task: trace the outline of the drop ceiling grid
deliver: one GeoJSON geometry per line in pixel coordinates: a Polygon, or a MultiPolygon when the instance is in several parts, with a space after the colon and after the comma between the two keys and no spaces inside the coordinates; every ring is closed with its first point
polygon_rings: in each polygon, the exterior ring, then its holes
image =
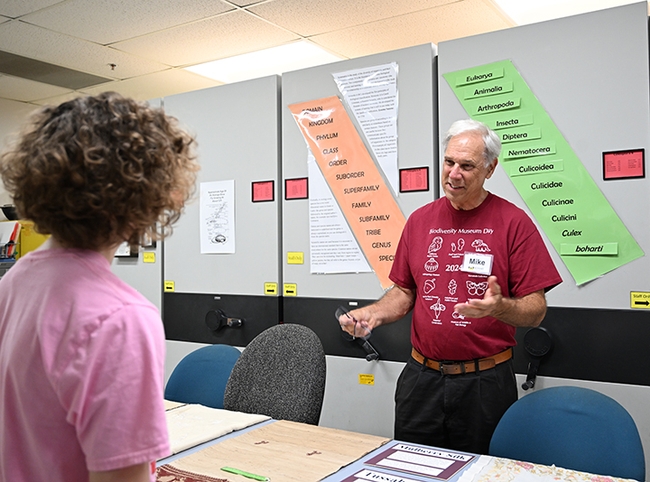
{"type": "Polygon", "coordinates": [[[224,0],[230,3],[236,5],[239,7],[245,7],[261,3],[267,3],[275,0],[224,0]]]}
{"type": "Polygon", "coordinates": [[[512,25],[502,15],[486,5],[483,0],[467,0],[409,14],[394,17],[379,21],[326,34],[313,36],[309,39],[328,49],[347,57],[352,58],[428,43],[438,44],[442,41],[464,36],[507,28],[512,25]]]}
{"type": "Polygon", "coordinates": [[[72,36],[105,45],[125,40],[211,17],[234,9],[235,7],[218,0],[69,0],[29,15],[25,15],[21,19],[29,23],[72,36]]]}
{"type": "Polygon", "coordinates": [[[517,25],[489,0],[466,0],[442,8],[437,12],[441,14],[430,19],[430,25],[435,25],[435,30],[441,33],[436,36],[435,44],[444,41],[467,37],[514,27],[517,25]]]}
{"type": "MultiPolygon", "coordinates": [[[[353,58],[430,42],[436,44],[444,41],[511,27],[515,24],[497,7],[494,0],[321,0],[160,0],[0,0],[0,50],[116,80],[95,89],[113,88],[142,99],[188,91],[215,83],[176,68],[268,48],[306,37],[328,50],[345,58],[353,58]],[[110,69],[110,63],[117,64],[115,70],[110,69]],[[151,94],[145,94],[149,84],[151,94]]],[[[24,98],[42,95],[43,89],[17,78],[3,81],[0,75],[0,98],[24,98]]],[[[52,96],[62,100],[76,93],[52,96]]]]}
{"type": "Polygon", "coordinates": [[[90,42],[24,23],[18,20],[0,24],[0,50],[88,73],[105,77],[118,79],[131,77],[168,69],[169,66],[152,61],[144,57],[135,56],[90,42]],[[112,71],[110,64],[115,64],[119,67],[112,71]]]}
{"type": "Polygon", "coordinates": [[[172,66],[185,66],[232,56],[272,47],[296,40],[299,36],[277,27],[246,12],[238,10],[187,25],[155,33],[112,45],[113,47],[135,55],[140,55],[172,66]]]}
{"type": "Polygon", "coordinates": [[[313,0],[275,0],[275,1],[252,6],[248,10],[273,23],[304,36],[311,36],[336,31],[377,21],[400,15],[421,11],[454,2],[459,0],[369,0],[363,1],[335,0],[322,0],[315,5],[313,0]]]}
{"type": "Polygon", "coordinates": [[[6,0],[0,3],[0,14],[12,18],[17,18],[23,15],[37,11],[55,4],[61,2],[61,0],[6,0]]]}

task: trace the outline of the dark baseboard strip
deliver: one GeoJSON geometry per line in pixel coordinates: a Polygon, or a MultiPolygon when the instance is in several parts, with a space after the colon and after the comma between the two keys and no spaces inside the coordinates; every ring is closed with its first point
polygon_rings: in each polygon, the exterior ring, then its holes
{"type": "MultiPolygon", "coordinates": [[[[281,322],[307,325],[320,337],[327,355],[360,358],[365,358],[367,353],[359,343],[344,340],[334,314],[339,305],[350,308],[349,302],[354,302],[361,306],[372,303],[374,300],[232,295],[165,293],[163,297],[164,322],[167,339],[204,343],[221,343],[244,347],[262,330],[281,322]],[[246,320],[241,328],[225,328],[216,332],[209,329],[205,322],[206,312],[220,309],[229,316],[246,320]]],[[[552,377],[650,386],[650,313],[643,310],[621,310],[549,307],[542,325],[551,335],[553,342],[552,350],[540,360],[538,375],[552,377]]],[[[410,315],[404,319],[376,330],[369,341],[379,354],[379,360],[405,362],[410,355],[410,315]]],[[[526,375],[531,357],[524,348],[523,342],[527,329],[517,329],[518,344],[515,350],[515,371],[526,375]]]]}

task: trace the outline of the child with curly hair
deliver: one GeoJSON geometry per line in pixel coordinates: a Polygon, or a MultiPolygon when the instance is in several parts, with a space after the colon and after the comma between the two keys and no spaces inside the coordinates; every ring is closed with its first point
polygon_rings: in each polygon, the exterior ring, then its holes
{"type": "Polygon", "coordinates": [[[110,264],[120,243],[138,244],[145,236],[158,240],[168,234],[194,190],[198,167],[194,153],[194,140],[163,112],[114,93],[79,98],[37,112],[14,146],[0,157],[0,173],[22,219],[32,220],[38,232],[51,235],[46,244],[18,260],[0,282],[0,481],[24,482],[47,481],[55,482],[153,481],[152,462],[170,453],[164,410],[163,393],[165,338],[159,313],[151,303],[112,273],[110,264]]]}

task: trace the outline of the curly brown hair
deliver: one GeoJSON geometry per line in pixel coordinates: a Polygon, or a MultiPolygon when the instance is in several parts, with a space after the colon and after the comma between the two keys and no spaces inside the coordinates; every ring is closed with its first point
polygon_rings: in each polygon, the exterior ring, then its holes
{"type": "Polygon", "coordinates": [[[109,247],[123,241],[137,245],[145,235],[157,240],[171,234],[172,225],[179,217],[185,204],[194,193],[198,165],[194,152],[195,139],[179,127],[176,119],[166,115],[162,109],[153,108],[109,91],[95,96],[81,97],[56,106],[45,107],[35,114],[14,147],[0,156],[0,175],[22,218],[32,220],[40,233],[50,234],[65,247],[96,249],[109,247]]]}

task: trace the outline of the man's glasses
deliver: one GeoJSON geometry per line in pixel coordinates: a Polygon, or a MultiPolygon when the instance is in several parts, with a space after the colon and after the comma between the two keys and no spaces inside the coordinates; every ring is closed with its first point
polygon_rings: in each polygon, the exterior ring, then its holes
{"type": "Polygon", "coordinates": [[[335,312],[335,317],[340,323],[340,318],[344,316],[353,323],[353,333],[351,334],[346,330],[344,328],[344,324],[341,324],[343,338],[350,341],[360,338],[366,340],[370,335],[370,331],[366,328],[361,326],[359,322],[343,307],[339,306],[335,312]]]}
{"type": "Polygon", "coordinates": [[[363,327],[344,307],[339,306],[335,312],[335,316],[337,320],[341,324],[342,336],[346,341],[355,341],[362,347],[366,354],[366,361],[374,361],[379,360],[379,354],[369,341],[371,332],[367,327],[363,327]],[[344,317],[353,323],[353,333],[351,334],[346,330],[344,328],[344,324],[340,322],[340,318],[344,317]]]}

